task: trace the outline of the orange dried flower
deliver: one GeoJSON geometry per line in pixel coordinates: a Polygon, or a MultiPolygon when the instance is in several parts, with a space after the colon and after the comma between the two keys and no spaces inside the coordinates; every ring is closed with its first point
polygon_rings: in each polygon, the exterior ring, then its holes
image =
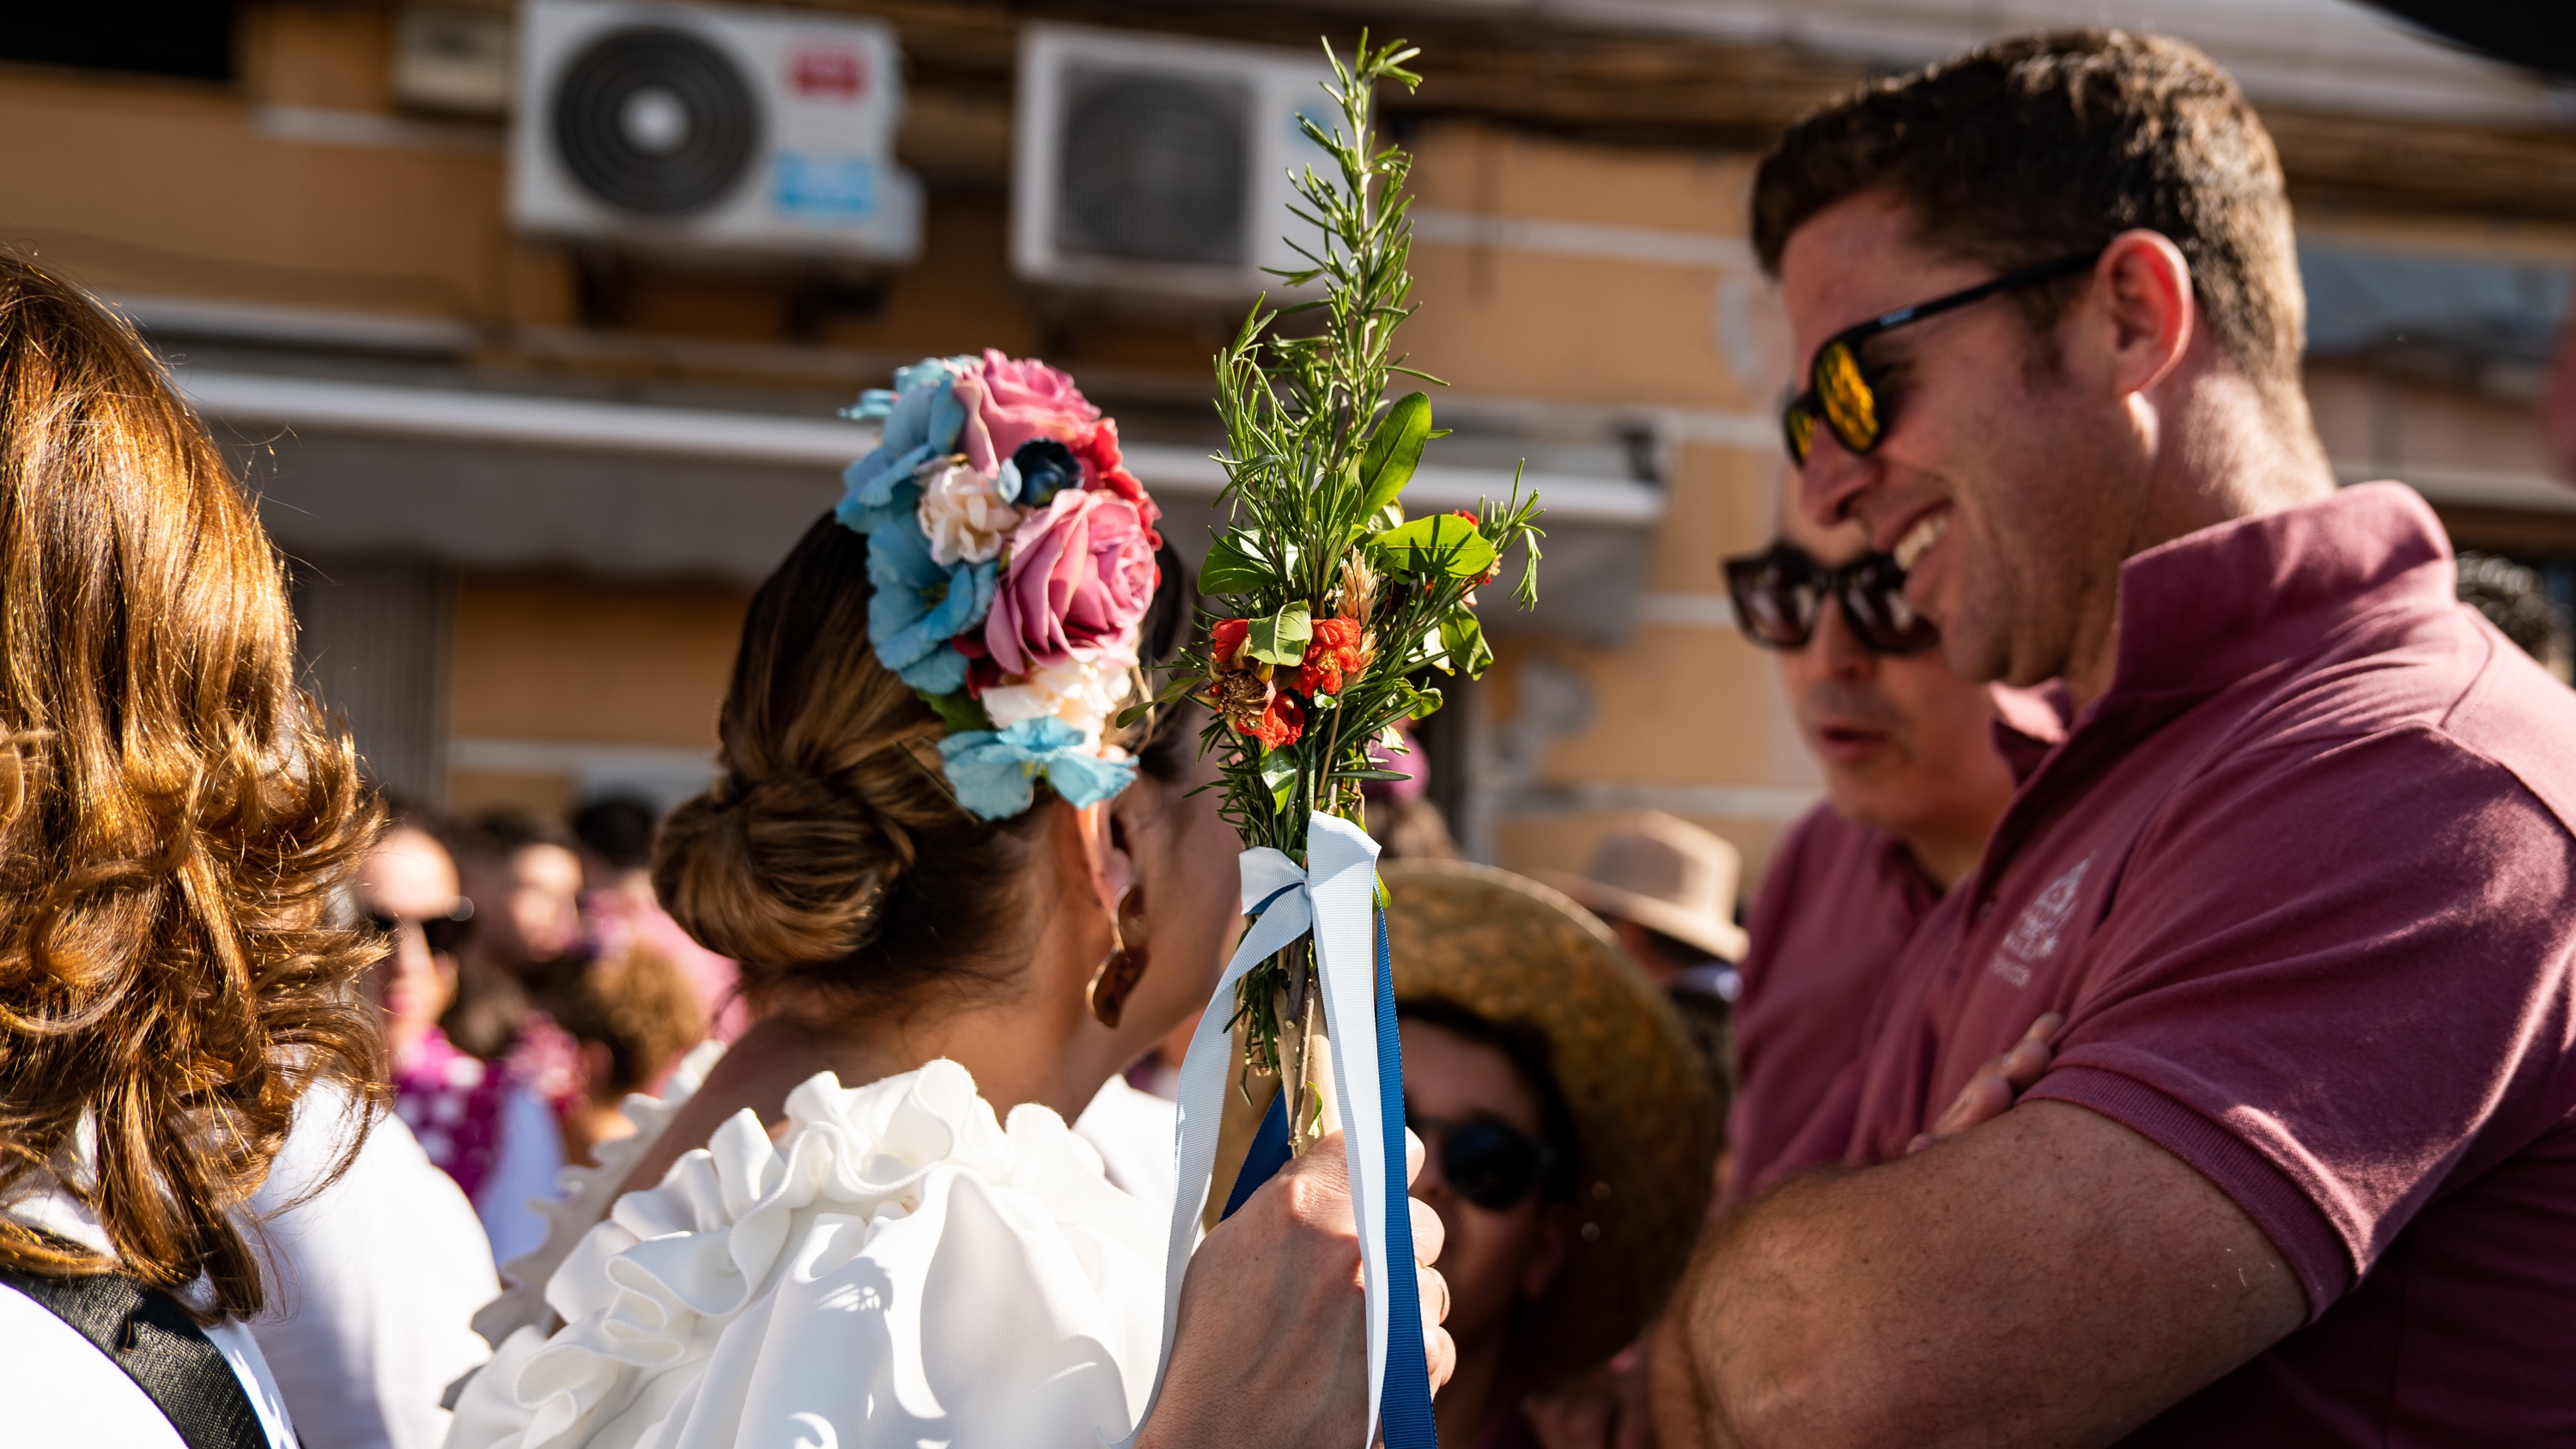
{"type": "Polygon", "coordinates": [[[1346,676],[1354,676],[1367,666],[1362,627],[1356,620],[1335,617],[1313,621],[1312,636],[1299,670],[1297,689],[1309,695],[1338,695],[1345,685],[1346,676]]]}

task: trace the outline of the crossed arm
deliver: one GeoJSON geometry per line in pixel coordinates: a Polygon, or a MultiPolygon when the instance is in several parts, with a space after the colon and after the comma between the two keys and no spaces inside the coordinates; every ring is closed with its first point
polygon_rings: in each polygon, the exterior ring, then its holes
{"type": "Polygon", "coordinates": [[[2087,1109],[2045,1099],[2025,1104],[1894,1163],[1797,1177],[1730,1214],[1707,1238],[1657,1341],[1653,1376],[1657,1426],[1667,1446],[2105,1445],[2269,1346],[2305,1321],[2305,1292],[2262,1232],[2204,1176],[2137,1133],[2087,1109]]]}

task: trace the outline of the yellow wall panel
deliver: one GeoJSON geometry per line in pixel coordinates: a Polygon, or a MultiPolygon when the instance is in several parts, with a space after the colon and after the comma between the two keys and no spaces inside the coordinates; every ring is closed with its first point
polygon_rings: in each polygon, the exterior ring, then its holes
{"type": "Polygon", "coordinates": [[[452,736],[479,738],[711,748],[748,597],[742,589],[712,583],[629,586],[562,575],[483,575],[463,577],[457,585],[450,691],[452,736]]]}

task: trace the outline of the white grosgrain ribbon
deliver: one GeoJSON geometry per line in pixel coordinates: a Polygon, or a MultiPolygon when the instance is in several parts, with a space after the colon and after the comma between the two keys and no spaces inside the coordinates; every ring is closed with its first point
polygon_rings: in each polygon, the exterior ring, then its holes
{"type": "Polygon", "coordinates": [[[1351,1191],[1363,1248],[1371,1398],[1366,1445],[1375,1439],[1389,1338],[1386,1151],[1379,1076],[1373,923],[1377,843],[1340,817],[1318,813],[1310,816],[1306,870],[1275,848],[1250,848],[1240,858],[1243,910],[1260,911],[1226,967],[1192,1037],[1180,1075],[1177,1191],[1168,1238],[1161,1351],[1149,1419],[1171,1359],[1182,1283],[1210,1187],[1232,1058],[1231,1033],[1235,986],[1256,965],[1313,931],[1351,1191]]]}

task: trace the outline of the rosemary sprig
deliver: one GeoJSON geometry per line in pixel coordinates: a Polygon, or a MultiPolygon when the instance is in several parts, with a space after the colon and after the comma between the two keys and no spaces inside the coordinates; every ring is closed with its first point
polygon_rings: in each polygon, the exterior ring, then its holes
{"type": "MultiPolygon", "coordinates": [[[[1393,776],[1370,759],[1371,745],[1395,745],[1398,725],[1441,707],[1430,672],[1480,674],[1491,660],[1473,604],[1513,546],[1525,552],[1516,597],[1524,609],[1535,604],[1539,506],[1515,478],[1511,497],[1467,513],[1405,518],[1400,495],[1438,431],[1423,392],[1387,399],[1395,377],[1439,381],[1409,367],[1394,338],[1411,311],[1409,200],[1401,194],[1412,158],[1377,137],[1370,103],[1379,82],[1420,83],[1405,65],[1419,52],[1401,41],[1372,49],[1365,33],[1350,65],[1328,52],[1340,122],[1329,129],[1301,117],[1304,133],[1331,161],[1297,176],[1295,216],[1315,230],[1312,244],[1290,239],[1306,266],[1277,273],[1291,289],[1323,283],[1322,295],[1268,312],[1258,303],[1215,363],[1230,527],[1215,534],[1199,586],[1227,610],[1204,614],[1198,646],[1175,666],[1213,709],[1201,748],[1220,752],[1224,811],[1248,844],[1271,846],[1304,863],[1309,815],[1327,812],[1360,822],[1362,781],[1393,776]],[[1320,314],[1317,327],[1287,336],[1277,324],[1295,314],[1320,314]]],[[[1301,1054],[1313,1022],[1312,955],[1301,943],[1255,969],[1238,987],[1236,1022],[1247,1027],[1249,1069],[1287,1076],[1300,1140],[1313,1125],[1301,1054]]]]}

